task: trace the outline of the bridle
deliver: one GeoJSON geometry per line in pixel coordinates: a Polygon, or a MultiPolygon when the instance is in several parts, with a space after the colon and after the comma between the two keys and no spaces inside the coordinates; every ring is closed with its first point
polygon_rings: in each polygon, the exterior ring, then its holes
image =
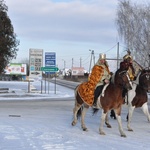
{"type": "MultiPolygon", "coordinates": [[[[123,81],[122,75],[126,75],[126,77],[127,77],[130,84],[131,84],[131,81],[129,76],[126,70],[122,70],[124,71],[119,72],[119,76],[121,76],[122,84],[123,88],[126,84],[124,80],[123,81]]],[[[121,84],[120,83],[120,85],[121,85],[121,84]]]]}

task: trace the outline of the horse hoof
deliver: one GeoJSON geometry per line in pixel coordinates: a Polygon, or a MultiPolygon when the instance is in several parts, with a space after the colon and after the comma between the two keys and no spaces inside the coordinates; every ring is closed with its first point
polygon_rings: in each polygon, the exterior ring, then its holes
{"type": "Polygon", "coordinates": [[[112,128],[111,125],[107,125],[107,128],[112,128]]]}
{"type": "Polygon", "coordinates": [[[107,127],[107,128],[111,128],[111,125],[109,123],[105,122],[105,123],[107,127]]]}
{"type": "Polygon", "coordinates": [[[134,130],[130,128],[130,129],[127,130],[133,132],[133,131],[134,130]]]}
{"type": "Polygon", "coordinates": [[[101,131],[100,134],[101,135],[105,135],[105,132],[101,131]]]}
{"type": "Polygon", "coordinates": [[[121,137],[126,137],[126,135],[124,134],[122,134],[121,137]]]}
{"type": "Polygon", "coordinates": [[[83,131],[88,131],[88,129],[87,128],[83,128],[83,131]]]}
{"type": "Polygon", "coordinates": [[[76,124],[77,123],[73,121],[72,124],[72,126],[75,126],[76,124]]]}

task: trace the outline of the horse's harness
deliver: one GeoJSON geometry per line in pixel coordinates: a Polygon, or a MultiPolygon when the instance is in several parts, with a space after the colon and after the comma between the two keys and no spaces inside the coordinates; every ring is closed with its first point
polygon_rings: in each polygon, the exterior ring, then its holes
{"type": "Polygon", "coordinates": [[[150,80],[150,72],[145,72],[145,73],[141,75],[141,77],[145,75],[147,76],[145,76],[147,80],[150,80]]]}

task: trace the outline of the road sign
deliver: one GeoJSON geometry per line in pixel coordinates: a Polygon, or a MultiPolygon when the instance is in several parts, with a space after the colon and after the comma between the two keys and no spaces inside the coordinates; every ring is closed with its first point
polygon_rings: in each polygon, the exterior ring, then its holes
{"type": "Polygon", "coordinates": [[[37,75],[41,74],[38,72],[31,72],[31,74],[37,75]]]}
{"type": "MultiPolygon", "coordinates": [[[[45,52],[45,67],[55,67],[56,65],[56,53],[54,52],[45,52]]],[[[46,74],[51,73],[55,74],[56,71],[52,72],[53,71],[45,71],[46,74]]]]}
{"type": "Polygon", "coordinates": [[[41,71],[54,72],[58,71],[59,69],[56,67],[41,67],[41,71]]]}
{"type": "Polygon", "coordinates": [[[45,52],[45,66],[54,66],[52,67],[56,66],[56,53],[54,52],[45,52]]]}
{"type": "Polygon", "coordinates": [[[45,60],[45,66],[55,66],[56,64],[56,60],[45,60]]]}

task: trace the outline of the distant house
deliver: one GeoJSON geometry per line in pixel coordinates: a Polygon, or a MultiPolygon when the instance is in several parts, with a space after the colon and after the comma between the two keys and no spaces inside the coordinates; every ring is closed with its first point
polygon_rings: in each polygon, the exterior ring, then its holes
{"type": "Polygon", "coordinates": [[[71,73],[72,76],[84,76],[85,71],[84,67],[72,67],[71,70],[72,70],[71,73]]]}

